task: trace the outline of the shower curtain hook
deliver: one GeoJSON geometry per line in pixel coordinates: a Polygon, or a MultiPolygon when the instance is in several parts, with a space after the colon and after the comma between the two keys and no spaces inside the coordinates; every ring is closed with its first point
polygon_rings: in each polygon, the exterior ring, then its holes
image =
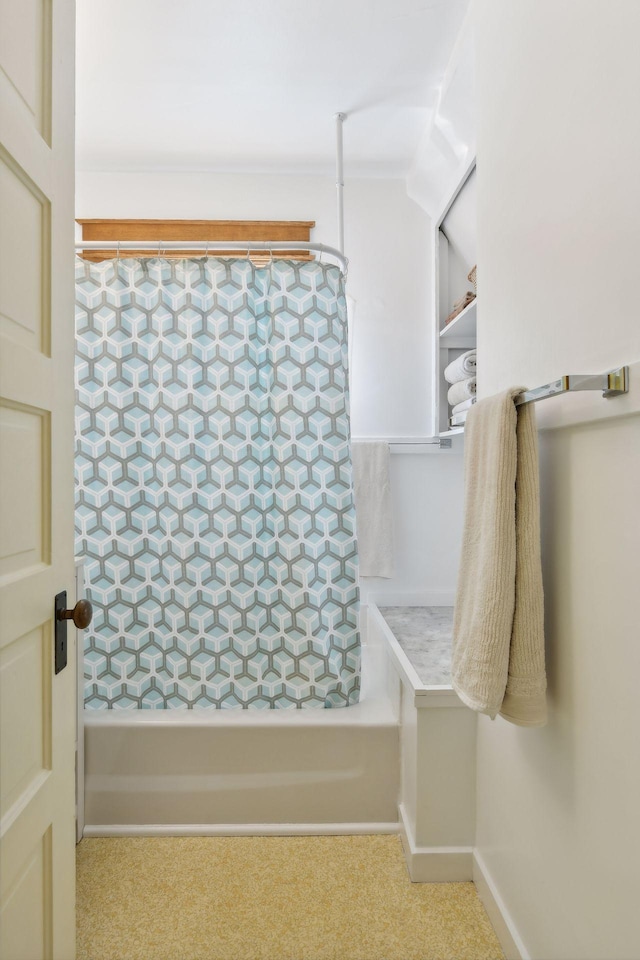
{"type": "Polygon", "coordinates": [[[163,248],[163,242],[161,239],[158,243],[158,258],[162,258],[163,248]]]}
{"type": "Polygon", "coordinates": [[[209,256],[209,248],[210,244],[208,240],[206,243],[205,252],[205,258],[206,260],[209,256]]]}

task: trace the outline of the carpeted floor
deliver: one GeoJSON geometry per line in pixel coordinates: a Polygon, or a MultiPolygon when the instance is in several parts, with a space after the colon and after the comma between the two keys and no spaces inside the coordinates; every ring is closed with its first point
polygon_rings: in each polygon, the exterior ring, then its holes
{"type": "Polygon", "coordinates": [[[78,847],[78,960],[498,960],[504,957],[472,883],[411,884],[397,836],[378,836],[231,838],[142,838],[84,839],[78,847]]]}

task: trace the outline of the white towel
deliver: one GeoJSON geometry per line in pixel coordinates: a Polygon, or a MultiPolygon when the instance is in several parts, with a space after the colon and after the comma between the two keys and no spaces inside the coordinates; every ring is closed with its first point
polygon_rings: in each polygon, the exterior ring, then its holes
{"type": "Polygon", "coordinates": [[[457,404],[452,408],[451,415],[453,416],[466,410],[476,403],[477,397],[472,397],[457,404]]]}
{"type": "Polygon", "coordinates": [[[452,668],[452,686],[466,705],[493,718],[500,712],[504,718],[522,726],[542,726],[546,720],[542,577],[540,555],[539,491],[536,424],[532,404],[516,408],[512,400],[523,388],[514,388],[479,402],[469,410],[465,428],[465,513],[461,559],[454,616],[452,668]]]}
{"type": "Polygon", "coordinates": [[[359,564],[360,576],[390,578],[394,576],[393,535],[390,478],[390,452],[388,443],[376,441],[352,443],[352,454],[359,564]]]}
{"type": "Polygon", "coordinates": [[[455,359],[446,367],[443,373],[444,378],[448,383],[452,384],[458,381],[466,379],[476,374],[476,349],[471,349],[455,359]]]}
{"type": "Polygon", "coordinates": [[[450,405],[454,406],[476,395],[476,377],[471,377],[455,383],[448,389],[448,401],[450,405]]]}

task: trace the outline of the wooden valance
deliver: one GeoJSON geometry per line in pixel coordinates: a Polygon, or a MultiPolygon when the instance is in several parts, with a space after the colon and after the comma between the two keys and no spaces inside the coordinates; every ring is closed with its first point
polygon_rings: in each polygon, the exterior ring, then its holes
{"type": "MultiPolygon", "coordinates": [[[[310,233],[316,221],[260,221],[198,220],[122,219],[107,219],[83,218],[76,221],[82,226],[82,240],[91,241],[167,241],[167,249],[162,249],[162,256],[172,258],[203,257],[203,250],[189,250],[171,251],[170,241],[196,241],[200,243],[227,241],[232,242],[251,241],[274,242],[299,241],[310,242],[310,233]]],[[[98,261],[115,257],[117,251],[92,249],[78,252],[85,260],[98,261]]],[[[297,250],[279,250],[273,252],[274,258],[313,260],[312,252],[297,250]]],[[[158,250],[145,249],[141,242],[140,250],[122,252],[121,257],[158,257],[158,250]]],[[[240,257],[247,254],[248,250],[217,250],[211,255],[240,257]]],[[[256,251],[251,253],[253,262],[263,262],[270,259],[271,254],[256,251]]]]}

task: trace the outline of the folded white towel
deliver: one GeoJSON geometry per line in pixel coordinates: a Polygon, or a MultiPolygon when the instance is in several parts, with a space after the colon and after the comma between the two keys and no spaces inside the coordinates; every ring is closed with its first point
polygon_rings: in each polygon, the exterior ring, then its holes
{"type": "Polygon", "coordinates": [[[471,349],[448,364],[443,373],[444,379],[451,384],[468,378],[476,374],[476,349],[471,349]]]}
{"type": "Polygon", "coordinates": [[[474,396],[457,404],[452,407],[451,416],[458,414],[467,410],[473,405],[477,402],[477,398],[474,396]]]}
{"type": "Polygon", "coordinates": [[[454,406],[476,395],[476,377],[470,377],[470,378],[456,382],[448,389],[448,403],[454,406]]]}
{"type": "Polygon", "coordinates": [[[394,576],[393,535],[390,479],[390,452],[388,443],[376,441],[369,442],[362,441],[352,443],[352,454],[359,564],[360,576],[390,578],[394,576]]]}
{"type": "Polygon", "coordinates": [[[468,414],[468,410],[458,414],[452,415],[449,419],[449,424],[451,428],[464,425],[468,414]]]}
{"type": "Polygon", "coordinates": [[[536,424],[532,404],[516,408],[512,400],[523,388],[514,388],[479,402],[469,410],[465,427],[465,514],[461,558],[454,615],[452,662],[452,685],[462,700],[471,708],[495,718],[498,711],[506,719],[521,726],[540,726],[546,722],[543,599],[540,553],[539,494],[536,424]]]}

